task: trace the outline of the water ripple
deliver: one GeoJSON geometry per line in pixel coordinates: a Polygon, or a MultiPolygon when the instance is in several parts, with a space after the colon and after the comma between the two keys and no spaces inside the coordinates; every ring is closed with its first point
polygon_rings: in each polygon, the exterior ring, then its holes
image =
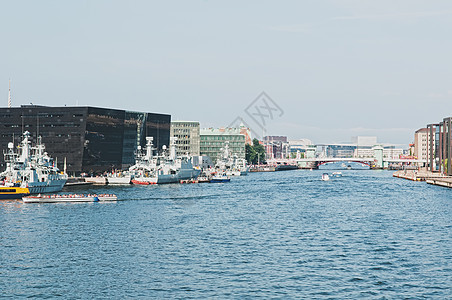
{"type": "MultiPolygon", "coordinates": [[[[320,180],[322,171],[290,171],[273,173],[260,173],[234,179],[227,185],[202,184],[141,187],[91,187],[88,192],[97,193],[108,192],[117,194],[122,201],[114,203],[93,203],[26,205],[14,201],[0,202],[0,296],[13,299],[30,298],[46,299],[53,298],[95,299],[126,298],[194,298],[305,298],[310,299],[389,298],[451,298],[452,244],[451,191],[420,183],[393,178],[389,172],[369,171],[344,171],[341,179],[324,182],[320,180]]],[[[72,190],[80,193],[82,187],[72,190]]]]}

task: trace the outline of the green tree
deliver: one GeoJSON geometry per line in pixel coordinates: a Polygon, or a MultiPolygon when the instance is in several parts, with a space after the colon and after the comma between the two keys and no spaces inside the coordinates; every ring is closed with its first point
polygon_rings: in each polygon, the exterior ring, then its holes
{"type": "Polygon", "coordinates": [[[248,163],[251,164],[256,164],[261,163],[261,164],[265,163],[265,151],[264,146],[259,143],[259,140],[255,139],[253,139],[253,145],[246,145],[245,153],[245,157],[248,163]]]}
{"type": "Polygon", "coordinates": [[[246,144],[245,149],[245,158],[248,164],[254,164],[252,163],[256,155],[256,153],[253,146],[248,144],[246,144]]]}

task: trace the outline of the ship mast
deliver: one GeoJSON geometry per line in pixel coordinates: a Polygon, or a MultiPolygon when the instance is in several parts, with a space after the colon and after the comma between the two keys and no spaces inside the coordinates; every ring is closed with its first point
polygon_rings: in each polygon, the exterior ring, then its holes
{"type": "Polygon", "coordinates": [[[11,97],[11,81],[9,78],[9,86],[8,101],[8,108],[11,108],[12,104],[11,97]]]}

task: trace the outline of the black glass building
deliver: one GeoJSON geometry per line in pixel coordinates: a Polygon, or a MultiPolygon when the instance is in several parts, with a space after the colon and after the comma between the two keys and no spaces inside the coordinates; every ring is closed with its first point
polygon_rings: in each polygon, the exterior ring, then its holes
{"type": "MultiPolygon", "coordinates": [[[[115,169],[123,169],[135,163],[134,154],[138,146],[144,147],[147,135],[154,137],[154,144],[157,149],[161,149],[163,145],[169,145],[171,116],[166,114],[147,113],[94,107],[51,107],[30,105],[16,108],[0,108],[0,148],[3,152],[7,150],[8,143],[13,141],[16,146],[20,142],[23,131],[30,131],[33,143],[37,136],[42,136],[42,140],[50,156],[57,160],[58,166],[62,170],[65,158],[68,174],[91,173],[101,173],[115,169]]],[[[5,166],[3,154],[0,159],[0,170],[4,170],[5,166]]]]}

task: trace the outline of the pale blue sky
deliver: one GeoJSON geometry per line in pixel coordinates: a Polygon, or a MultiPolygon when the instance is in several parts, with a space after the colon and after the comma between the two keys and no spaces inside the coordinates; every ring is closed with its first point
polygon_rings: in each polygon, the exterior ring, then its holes
{"type": "Polygon", "coordinates": [[[380,142],[406,144],[412,142],[415,130],[452,114],[452,1],[383,0],[269,1],[1,1],[0,94],[4,100],[2,106],[7,105],[8,79],[12,78],[13,106],[30,103],[54,106],[76,104],[144,111],[168,113],[175,119],[200,121],[203,127],[229,125],[238,115],[259,132],[259,128],[243,111],[264,90],[285,112],[267,125],[268,134],[310,139],[317,143],[350,141],[352,135],[377,135],[380,142]]]}

